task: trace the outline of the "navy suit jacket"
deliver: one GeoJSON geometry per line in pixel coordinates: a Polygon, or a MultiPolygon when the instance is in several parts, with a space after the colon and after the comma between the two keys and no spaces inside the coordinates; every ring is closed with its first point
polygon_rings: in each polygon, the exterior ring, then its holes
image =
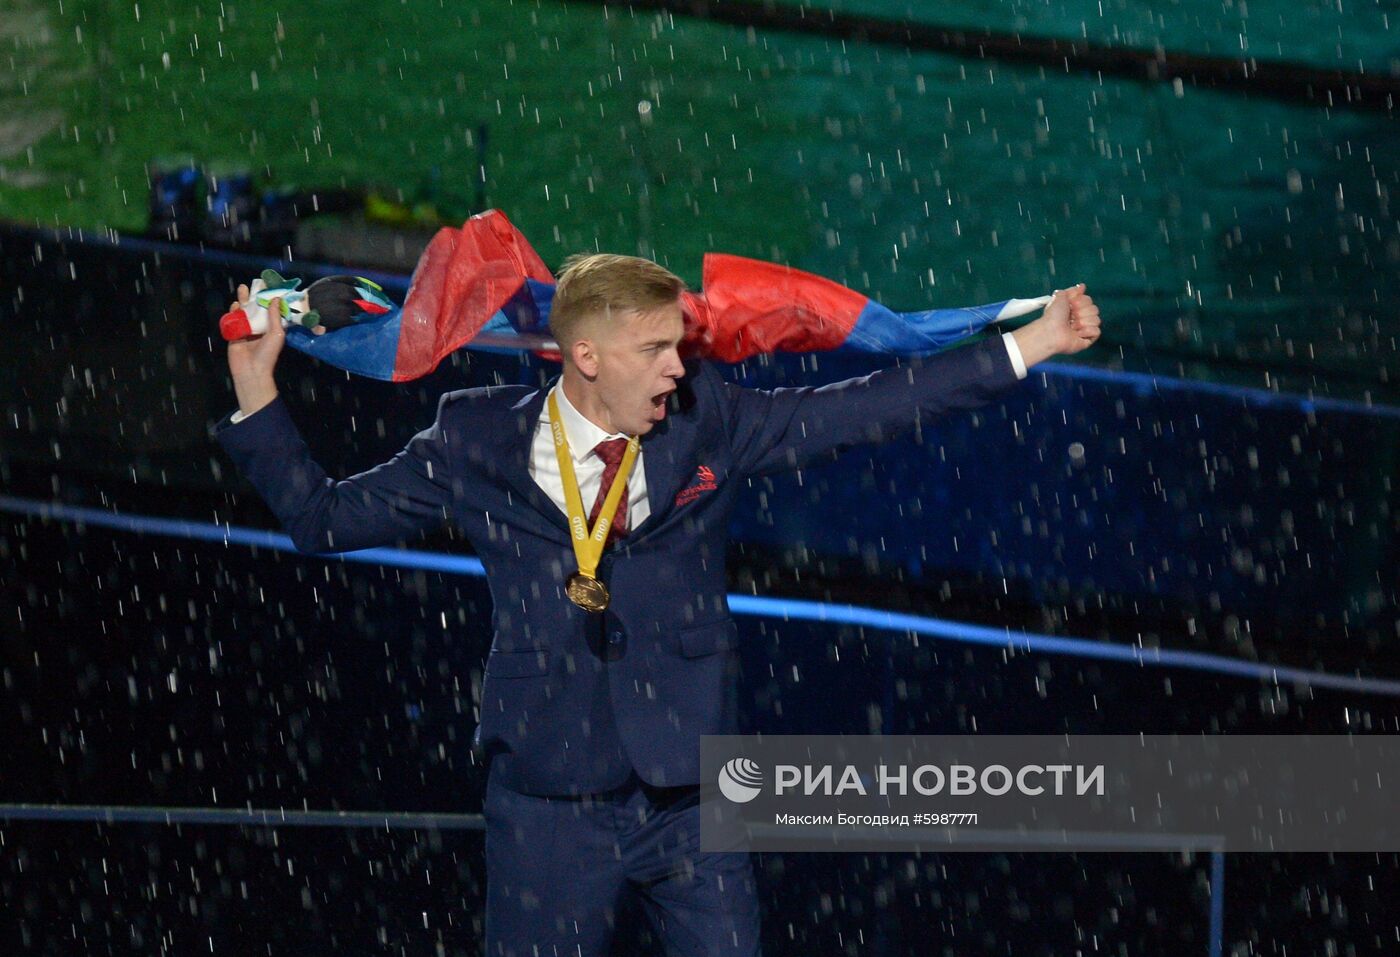
{"type": "Polygon", "coordinates": [[[493,603],[493,641],[486,665],[477,740],[503,785],[526,794],[577,794],[619,787],[632,771],[658,787],[699,782],[699,736],[736,733],[737,630],[726,603],[725,547],[732,508],[748,477],[799,467],[851,445],[890,438],[920,420],[985,404],[1018,382],[1004,343],[996,338],[832,385],[764,391],[733,386],[706,362],[689,363],[666,418],[642,439],[651,515],[602,557],[598,573],[611,590],[612,603],[603,615],[586,613],[565,598],[564,581],[577,569],[564,514],[527,473],[532,439],[548,389],[513,386],[474,388],[443,394],[434,421],[389,462],[335,482],[314,462],[281,399],[234,425],[226,418],[213,429],[221,444],[272,509],[300,551],[335,552],[395,544],[449,520],[461,528],[485,566],[493,603]]]}

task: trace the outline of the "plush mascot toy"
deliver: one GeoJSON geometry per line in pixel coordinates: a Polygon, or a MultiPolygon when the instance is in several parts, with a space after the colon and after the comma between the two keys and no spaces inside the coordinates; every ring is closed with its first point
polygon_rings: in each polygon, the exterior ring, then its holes
{"type": "Polygon", "coordinates": [[[310,329],[321,326],[328,332],[385,314],[393,308],[393,303],[386,298],[381,286],[366,278],[346,275],[327,276],[314,282],[305,290],[299,290],[301,279],[285,279],[270,268],[251,284],[249,300],[220,318],[220,330],[224,340],[233,341],[267,332],[272,301],[280,302],[280,320],[286,328],[295,325],[310,329]]]}

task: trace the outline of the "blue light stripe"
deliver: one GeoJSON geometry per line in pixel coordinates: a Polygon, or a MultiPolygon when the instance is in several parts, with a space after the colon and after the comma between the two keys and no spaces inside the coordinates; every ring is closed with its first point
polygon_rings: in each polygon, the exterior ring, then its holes
{"type": "Polygon", "coordinates": [[[0,805],[0,820],[23,820],[53,822],[71,821],[101,823],[203,824],[247,826],[370,828],[389,830],[416,829],[485,831],[484,818],[481,814],[393,812],[363,812],[245,808],[112,806],[16,803],[0,805]]]}
{"type": "MultiPolygon", "coordinates": [[[[1279,684],[1289,682],[1346,691],[1400,697],[1400,680],[1340,674],[1243,661],[1215,654],[1038,634],[851,605],[838,605],[815,601],[729,593],[727,599],[734,614],[792,621],[806,621],[857,626],[1040,654],[1061,654],[1148,666],[1176,667],[1279,684]]],[[[300,554],[285,534],[194,521],[114,514],[105,511],[0,495],[0,511],[117,530],[264,548],[300,554]]],[[[316,556],[324,560],[340,560],[485,578],[480,558],[406,549],[375,548],[352,552],[316,556]]]]}
{"type": "MultiPolygon", "coordinates": [[[[0,494],[0,511],[26,515],[49,521],[53,520],[107,528],[139,534],[154,534],[194,540],[261,548],[300,554],[285,534],[268,531],[186,520],[116,514],[97,509],[37,501],[0,494]]],[[[347,553],[318,555],[325,560],[336,560],[482,577],[486,572],[479,558],[471,556],[455,556],[442,553],[386,548],[371,548],[347,553]]]]}
{"type": "Polygon", "coordinates": [[[351,274],[369,279],[386,288],[404,292],[409,286],[409,277],[401,274],[306,261],[296,261],[286,258],[180,244],[115,233],[91,235],[80,229],[69,229],[67,238],[55,229],[41,230],[19,227],[18,231],[42,234],[59,241],[91,246],[109,246],[126,251],[154,253],[166,257],[207,262],[248,271],[253,277],[270,268],[284,274],[294,262],[299,272],[318,276],[351,274]]]}
{"type": "Polygon", "coordinates": [[[1032,653],[1063,654],[1114,661],[1192,669],[1261,680],[1269,683],[1298,682],[1315,686],[1400,697],[1400,680],[1352,676],[1244,661],[1214,654],[1037,634],[857,606],[832,605],[813,601],[740,595],[729,595],[730,608],[737,613],[789,620],[801,620],[869,627],[1032,653]]]}
{"type": "Polygon", "coordinates": [[[1324,397],[1313,397],[1258,388],[1160,376],[1148,373],[1114,371],[1095,367],[1066,364],[1058,361],[1052,361],[1035,367],[1034,374],[1044,373],[1070,379],[1101,382],[1106,384],[1131,386],[1141,396],[1167,391],[1215,395],[1237,400],[1249,407],[1279,408],[1303,414],[1330,412],[1400,420],[1400,407],[1324,397]]]}
{"type": "MultiPolygon", "coordinates": [[[[53,822],[179,824],[203,824],[229,826],[370,828],[386,830],[428,829],[443,831],[485,831],[484,814],[472,813],[393,812],[158,806],[119,806],[19,803],[0,805],[0,820],[53,822]]],[[[770,824],[749,824],[746,829],[751,838],[804,836],[826,839],[855,835],[864,840],[885,840],[892,844],[905,844],[909,839],[932,838],[936,845],[957,848],[960,836],[975,844],[999,844],[1011,849],[1056,851],[1069,842],[1104,850],[1123,849],[1142,853],[1149,845],[1163,851],[1208,850],[1212,852],[1212,933],[1215,929],[1216,888],[1223,883],[1216,878],[1215,867],[1223,868],[1223,836],[1205,834],[1125,834],[1114,832],[1055,832],[980,830],[951,835],[953,829],[919,828],[894,834],[879,828],[840,828],[778,826],[770,824]]]]}
{"type": "Polygon", "coordinates": [[[1209,957],[1222,957],[1223,939],[1225,858],[1222,850],[1217,849],[1211,852],[1210,902],[1209,919],[1209,957]]]}

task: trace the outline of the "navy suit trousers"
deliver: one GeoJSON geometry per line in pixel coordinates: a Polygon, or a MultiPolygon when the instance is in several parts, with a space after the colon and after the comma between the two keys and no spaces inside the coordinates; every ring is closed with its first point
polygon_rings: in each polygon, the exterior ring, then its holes
{"type": "Polygon", "coordinates": [[[759,953],[759,910],[752,863],[747,852],[700,852],[699,786],[656,788],[634,776],[621,788],[594,794],[558,797],[525,795],[506,788],[493,773],[489,777],[485,804],[487,869],[486,948],[487,957],[607,957],[621,893],[635,891],[668,957],[753,957],[759,953]]]}

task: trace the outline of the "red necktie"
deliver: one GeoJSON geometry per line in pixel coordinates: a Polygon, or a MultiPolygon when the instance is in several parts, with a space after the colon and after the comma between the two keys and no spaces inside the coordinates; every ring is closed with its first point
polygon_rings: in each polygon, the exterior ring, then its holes
{"type": "MultiPolygon", "coordinates": [[[[619,470],[628,442],[624,437],[602,441],[592,450],[605,464],[599,491],[588,519],[590,530],[594,527],[604,501],[619,470]]],[[[628,489],[624,484],[605,547],[618,538],[626,536],[628,529],[629,510],[628,499],[628,489]]]]}

